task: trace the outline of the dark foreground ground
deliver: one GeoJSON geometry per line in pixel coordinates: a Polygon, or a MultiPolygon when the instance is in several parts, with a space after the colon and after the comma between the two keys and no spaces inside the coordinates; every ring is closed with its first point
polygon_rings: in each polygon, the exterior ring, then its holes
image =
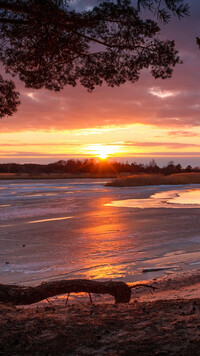
{"type": "Polygon", "coordinates": [[[200,355],[200,298],[181,300],[159,300],[152,302],[133,302],[128,305],[119,305],[105,304],[93,305],[86,303],[79,305],[70,304],[66,306],[49,307],[45,306],[28,309],[16,308],[0,305],[0,355],[99,355],[185,355],[189,356],[200,355]]]}

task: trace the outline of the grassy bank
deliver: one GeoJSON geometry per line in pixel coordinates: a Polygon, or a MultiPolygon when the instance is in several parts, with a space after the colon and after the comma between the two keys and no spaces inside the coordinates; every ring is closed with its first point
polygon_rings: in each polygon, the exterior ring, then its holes
{"type": "Polygon", "coordinates": [[[140,174],[127,177],[123,178],[119,178],[105,184],[107,186],[121,187],[136,186],[162,185],[172,185],[193,184],[200,184],[200,173],[181,173],[177,174],[174,174],[166,176],[165,175],[157,174],[140,174]]]}

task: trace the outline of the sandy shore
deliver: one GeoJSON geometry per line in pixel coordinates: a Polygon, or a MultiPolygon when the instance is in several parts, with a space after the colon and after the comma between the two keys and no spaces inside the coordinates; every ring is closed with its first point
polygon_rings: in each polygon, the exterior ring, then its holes
{"type": "Polygon", "coordinates": [[[148,281],[158,288],[152,295],[143,287],[134,290],[132,299],[130,304],[114,305],[111,299],[97,296],[93,296],[94,304],[90,304],[84,295],[79,296],[76,300],[72,297],[65,307],[65,297],[51,299],[51,306],[46,302],[38,303],[29,307],[16,307],[0,305],[0,323],[1,327],[0,340],[0,355],[192,355],[200,355],[200,270],[193,272],[188,272],[175,274],[156,280],[148,281]]]}

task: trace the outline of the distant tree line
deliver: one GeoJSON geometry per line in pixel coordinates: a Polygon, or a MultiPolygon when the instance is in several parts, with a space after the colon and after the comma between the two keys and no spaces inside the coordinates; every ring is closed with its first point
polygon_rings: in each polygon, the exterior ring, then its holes
{"type": "Polygon", "coordinates": [[[152,160],[146,165],[142,164],[137,164],[136,162],[130,163],[113,162],[105,161],[98,161],[94,158],[90,159],[78,160],[79,159],[59,160],[58,162],[47,164],[34,164],[28,163],[24,164],[12,163],[4,163],[0,164],[0,173],[6,173],[29,174],[34,175],[56,173],[81,174],[85,173],[94,175],[109,174],[114,175],[122,173],[137,174],[143,173],[150,174],[161,174],[168,175],[177,173],[194,172],[200,172],[200,167],[194,167],[194,168],[189,165],[184,169],[180,164],[175,164],[172,160],[165,166],[161,167],[160,168],[154,160],[152,160]]]}

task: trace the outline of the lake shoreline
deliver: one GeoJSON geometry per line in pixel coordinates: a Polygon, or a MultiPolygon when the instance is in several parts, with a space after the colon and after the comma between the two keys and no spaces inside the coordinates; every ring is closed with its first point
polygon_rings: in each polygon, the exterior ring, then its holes
{"type": "Polygon", "coordinates": [[[0,172],[0,181],[3,180],[48,180],[71,179],[111,179],[116,178],[121,176],[118,174],[109,175],[103,174],[99,175],[85,174],[79,174],[81,175],[75,174],[58,174],[54,173],[46,174],[33,175],[29,174],[18,174],[14,173],[8,174],[10,173],[1,174],[0,172]]]}
{"type": "Polygon", "coordinates": [[[113,304],[113,300],[92,304],[83,300],[76,303],[70,300],[66,306],[63,299],[59,302],[50,300],[51,306],[46,302],[39,303],[26,308],[20,307],[15,308],[7,305],[0,305],[0,322],[1,326],[0,347],[2,355],[12,354],[35,355],[55,355],[59,348],[59,355],[149,355],[198,355],[199,349],[200,321],[200,300],[199,296],[200,284],[200,271],[180,273],[153,281],[148,281],[157,284],[158,289],[152,295],[143,288],[134,289],[133,297],[130,304],[113,304]]]}

